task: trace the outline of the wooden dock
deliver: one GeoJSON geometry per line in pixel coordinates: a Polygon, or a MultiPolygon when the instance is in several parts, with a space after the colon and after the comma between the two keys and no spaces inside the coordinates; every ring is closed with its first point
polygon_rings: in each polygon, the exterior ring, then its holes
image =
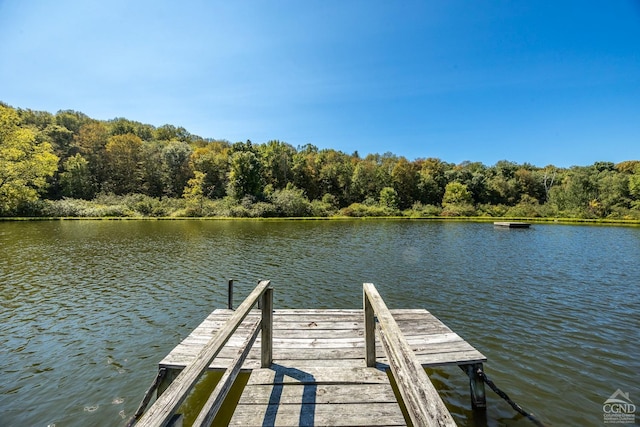
{"type": "Polygon", "coordinates": [[[498,227],[511,228],[529,228],[531,224],[530,223],[522,222],[493,222],[494,226],[498,227]]]}
{"type": "Polygon", "coordinates": [[[230,423],[234,426],[396,426],[407,425],[406,415],[416,425],[454,425],[453,420],[422,368],[429,366],[458,365],[469,375],[472,407],[485,407],[484,385],[475,373],[487,358],[425,309],[388,310],[372,285],[365,284],[364,309],[338,310],[268,310],[272,316],[266,331],[260,327],[265,310],[248,310],[228,339],[211,360],[204,360],[203,355],[214,337],[221,335],[230,323],[239,318],[238,310],[216,309],[158,364],[164,374],[158,385],[158,396],[168,391],[186,370],[199,363],[204,369],[224,371],[230,375],[229,388],[238,371],[250,372],[249,380],[243,391],[230,423]],[[395,392],[390,382],[390,375],[399,384],[395,392]]]}

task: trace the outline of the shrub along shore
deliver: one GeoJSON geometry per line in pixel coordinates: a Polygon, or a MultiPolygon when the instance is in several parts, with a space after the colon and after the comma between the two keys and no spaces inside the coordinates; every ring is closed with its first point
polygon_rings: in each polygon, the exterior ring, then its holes
{"type": "Polygon", "coordinates": [[[257,221],[264,222],[287,221],[388,221],[418,221],[441,222],[463,222],[492,223],[496,221],[511,221],[526,222],[534,224],[605,226],[619,226],[640,227],[640,220],[587,219],[573,218],[498,218],[474,217],[356,217],[333,216],[335,217],[295,217],[261,218],[215,217],[0,217],[0,222],[23,222],[56,221],[188,221],[192,220],[199,221],[257,221]]]}
{"type": "Polygon", "coordinates": [[[268,221],[272,220],[299,221],[351,220],[355,219],[370,220],[413,220],[479,222],[510,221],[521,221],[533,223],[612,225],[640,226],[640,219],[602,218],[582,218],[507,216],[452,216],[442,215],[444,209],[433,207],[401,211],[363,205],[340,209],[324,206],[314,212],[313,208],[318,209],[313,203],[309,203],[301,216],[282,216],[282,211],[275,205],[259,202],[258,207],[251,203],[237,204],[233,200],[219,201],[205,201],[200,210],[189,209],[186,202],[181,199],[160,200],[141,195],[116,196],[112,195],[99,197],[95,200],[68,199],[55,201],[45,200],[38,201],[36,209],[41,209],[41,216],[0,217],[0,221],[79,220],[212,220],[249,220],[268,221]]]}

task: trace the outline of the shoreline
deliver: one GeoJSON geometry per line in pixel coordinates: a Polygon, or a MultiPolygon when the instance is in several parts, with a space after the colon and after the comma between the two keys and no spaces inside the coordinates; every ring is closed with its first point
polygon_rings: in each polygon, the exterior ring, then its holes
{"type": "Polygon", "coordinates": [[[640,227],[640,220],[612,219],[556,218],[557,217],[543,218],[515,217],[467,217],[415,216],[410,217],[404,216],[366,216],[360,217],[342,216],[320,217],[192,217],[182,216],[178,217],[164,216],[160,217],[142,216],[109,216],[105,217],[0,217],[0,222],[41,221],[183,221],[187,220],[206,221],[334,221],[373,221],[378,220],[385,221],[389,220],[414,221],[453,222],[467,222],[490,223],[497,221],[525,221],[533,224],[586,225],[622,226],[640,227]]]}

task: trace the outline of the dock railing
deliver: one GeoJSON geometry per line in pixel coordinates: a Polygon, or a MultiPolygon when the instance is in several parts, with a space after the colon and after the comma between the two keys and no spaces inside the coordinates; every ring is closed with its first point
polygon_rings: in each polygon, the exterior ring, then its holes
{"type": "Polygon", "coordinates": [[[363,283],[363,296],[365,332],[365,362],[368,367],[376,367],[376,361],[375,332],[377,328],[394,378],[412,424],[417,427],[456,426],[453,419],[420,363],[417,359],[395,320],[374,285],[370,283],[363,283]]]}
{"type": "Polygon", "coordinates": [[[171,423],[175,413],[186,398],[199,379],[258,301],[262,311],[261,319],[257,320],[251,324],[248,335],[234,360],[225,372],[195,421],[193,426],[210,426],[215,417],[238,374],[256,338],[259,331],[261,331],[261,367],[269,367],[272,362],[273,299],[273,290],[270,286],[270,281],[260,281],[257,286],[236,310],[222,328],[218,331],[198,354],[192,363],[186,366],[154,403],[135,424],[136,427],[155,427],[166,426],[171,423]]]}

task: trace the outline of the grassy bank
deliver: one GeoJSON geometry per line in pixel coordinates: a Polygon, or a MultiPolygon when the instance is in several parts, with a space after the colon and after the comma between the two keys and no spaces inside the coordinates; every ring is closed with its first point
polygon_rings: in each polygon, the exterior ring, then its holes
{"type": "Polygon", "coordinates": [[[443,207],[416,203],[410,209],[402,210],[377,203],[355,203],[341,208],[331,199],[311,201],[296,194],[273,198],[266,201],[249,198],[237,199],[229,197],[214,200],[201,197],[196,202],[182,198],[155,198],[140,194],[121,196],[104,194],[92,200],[75,199],[39,200],[23,207],[18,216],[0,218],[0,220],[75,220],[79,219],[120,220],[134,219],[157,220],[202,219],[211,220],[245,219],[256,220],[318,220],[377,219],[484,222],[500,221],[524,221],[534,223],[626,225],[640,225],[640,211],[632,209],[615,212],[604,218],[592,215],[561,211],[549,205],[521,206],[448,204],[443,207]]]}
{"type": "Polygon", "coordinates": [[[112,216],[94,217],[90,216],[76,217],[70,216],[44,217],[0,217],[0,221],[8,222],[13,221],[142,221],[181,221],[185,220],[208,221],[261,221],[265,222],[276,221],[358,221],[384,220],[421,221],[446,222],[467,222],[490,223],[498,221],[510,221],[527,222],[533,224],[583,225],[622,226],[640,227],[640,220],[612,219],[557,218],[499,217],[484,217],[470,216],[466,217],[418,216],[363,216],[357,217],[336,215],[328,217],[238,217],[227,216],[223,217],[163,216],[158,217],[140,216],[128,216],[118,217],[112,216]]]}

